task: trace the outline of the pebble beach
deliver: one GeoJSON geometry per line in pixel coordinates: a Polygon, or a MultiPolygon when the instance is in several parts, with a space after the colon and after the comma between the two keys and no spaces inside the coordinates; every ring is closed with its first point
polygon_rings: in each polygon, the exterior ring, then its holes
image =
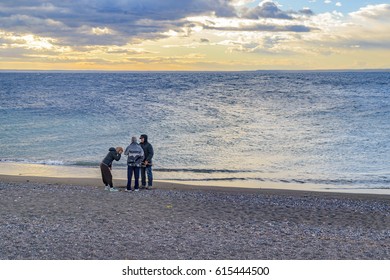
{"type": "Polygon", "coordinates": [[[380,195],[346,194],[311,192],[200,187],[158,182],[153,190],[142,190],[138,192],[124,192],[124,188],[118,182],[119,192],[107,192],[97,180],[63,179],[45,180],[41,178],[10,176],[0,177],[0,259],[5,260],[132,260],[153,260],[157,259],[172,260],[227,260],[231,259],[298,260],[356,260],[390,260],[390,196],[380,195]]]}

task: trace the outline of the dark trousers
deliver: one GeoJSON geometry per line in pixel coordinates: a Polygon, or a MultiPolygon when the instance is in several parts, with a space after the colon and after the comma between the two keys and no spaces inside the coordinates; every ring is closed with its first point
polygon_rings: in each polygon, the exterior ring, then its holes
{"type": "Polygon", "coordinates": [[[134,166],[128,166],[127,174],[128,176],[127,189],[130,190],[131,188],[131,183],[133,172],[134,174],[134,179],[135,181],[134,188],[137,189],[139,188],[139,183],[140,167],[134,166]]]}
{"type": "Polygon", "coordinates": [[[100,166],[102,177],[103,183],[107,186],[108,184],[111,188],[113,187],[113,183],[112,176],[111,172],[108,166],[102,163],[101,162],[100,166]]]}
{"type": "Polygon", "coordinates": [[[144,188],[146,185],[146,174],[148,178],[148,187],[152,187],[153,181],[152,167],[153,166],[149,165],[145,167],[141,167],[141,183],[144,188]]]}

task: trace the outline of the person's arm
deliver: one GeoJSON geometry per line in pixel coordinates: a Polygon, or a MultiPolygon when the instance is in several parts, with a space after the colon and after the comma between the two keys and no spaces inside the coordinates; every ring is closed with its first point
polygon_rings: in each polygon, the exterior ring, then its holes
{"type": "Polygon", "coordinates": [[[148,163],[152,160],[154,153],[152,145],[149,145],[148,150],[149,153],[148,156],[145,161],[149,162],[148,163]]]}
{"type": "Polygon", "coordinates": [[[117,161],[119,161],[121,157],[121,154],[119,153],[117,153],[114,155],[114,159],[117,161]]]}

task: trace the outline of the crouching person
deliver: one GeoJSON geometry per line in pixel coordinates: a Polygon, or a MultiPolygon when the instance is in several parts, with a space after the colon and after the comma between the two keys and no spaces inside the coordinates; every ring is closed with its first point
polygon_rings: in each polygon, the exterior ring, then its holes
{"type": "Polygon", "coordinates": [[[118,189],[114,188],[113,183],[112,172],[111,174],[113,160],[119,161],[123,152],[123,148],[121,147],[116,147],[118,148],[111,147],[110,149],[109,147],[109,152],[103,160],[100,165],[103,183],[105,184],[105,190],[116,191],[118,191],[118,189]]]}

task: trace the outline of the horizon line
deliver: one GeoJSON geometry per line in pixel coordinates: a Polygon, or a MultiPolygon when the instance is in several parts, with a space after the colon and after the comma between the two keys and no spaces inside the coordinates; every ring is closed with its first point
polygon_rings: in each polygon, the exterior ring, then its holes
{"type": "Polygon", "coordinates": [[[72,72],[89,73],[87,72],[96,73],[169,73],[181,73],[186,72],[190,73],[213,72],[268,72],[389,72],[390,68],[372,68],[350,69],[346,68],[346,69],[287,69],[272,69],[242,70],[80,70],[74,69],[70,70],[52,69],[0,69],[0,72],[72,72]]]}

